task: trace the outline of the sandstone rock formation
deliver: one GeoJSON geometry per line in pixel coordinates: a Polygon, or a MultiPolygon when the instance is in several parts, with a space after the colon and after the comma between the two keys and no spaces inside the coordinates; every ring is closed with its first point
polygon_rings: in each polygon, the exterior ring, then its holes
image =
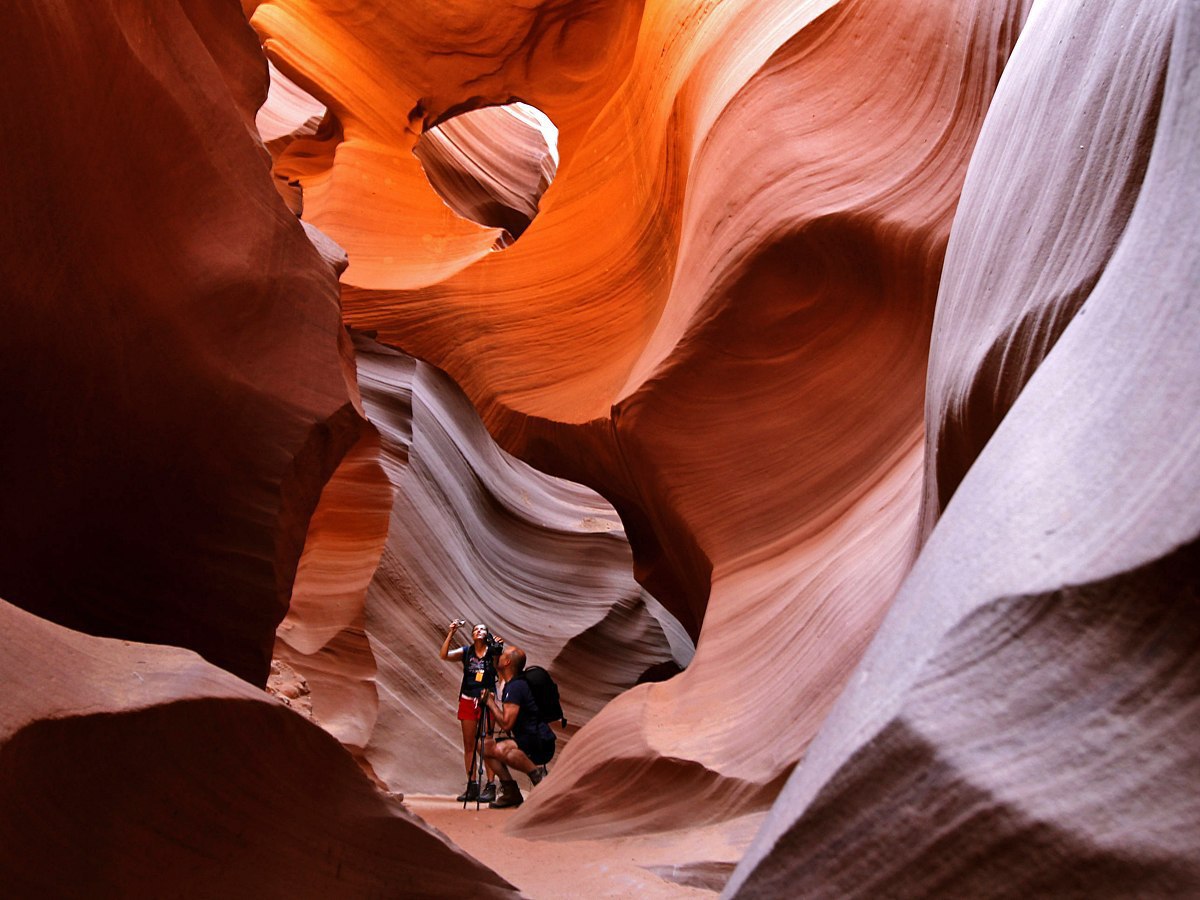
{"type": "Polygon", "coordinates": [[[1198,375],[1200,10],[1194,0],[410,0],[47,0],[11,9],[0,42],[0,115],[10,140],[0,175],[0,415],[0,597],[0,764],[0,883],[17,894],[502,895],[513,887],[404,810],[396,792],[451,792],[461,785],[454,668],[435,657],[447,620],[483,621],[557,675],[571,721],[549,777],[507,821],[506,847],[620,853],[639,879],[742,896],[1187,895],[1200,893],[1200,715],[1198,375]],[[520,121],[518,102],[543,111],[558,130],[557,161],[543,125],[520,121]]]}
{"type": "Polygon", "coordinates": [[[1195,140],[1200,130],[1200,18],[1195,4],[1163,1],[1130,8],[1120,3],[1038,3],[986,122],[960,208],[939,303],[929,407],[931,502],[948,503],[868,654],[735,875],[728,895],[772,897],[782,889],[808,896],[1184,896],[1200,891],[1200,780],[1200,634],[1194,610],[1200,594],[1200,439],[1197,371],[1200,179],[1195,140]],[[1067,115],[1053,98],[1066,84],[1076,102],[1067,115]]]}
{"type": "MultiPolygon", "coordinates": [[[[633,580],[631,553],[615,511],[590,489],[540,473],[498,449],[469,403],[448,377],[427,365],[356,334],[357,364],[366,413],[382,434],[386,473],[395,489],[395,502],[382,510],[391,520],[386,551],[365,596],[346,561],[356,548],[326,541],[334,555],[312,575],[304,557],[290,611],[279,627],[275,651],[282,665],[300,674],[313,719],[341,741],[379,785],[396,792],[458,792],[462,782],[461,735],[452,711],[462,670],[436,659],[447,622],[459,615],[489,624],[495,633],[526,650],[530,663],[549,668],[562,688],[568,728],[557,730],[560,747],[609,700],[640,681],[665,679],[688,664],[695,647],[678,622],[633,580]]],[[[340,504],[328,499],[338,488],[336,475],[327,487],[310,532],[324,528],[323,510],[358,520],[377,512],[382,492],[347,493],[340,504]]],[[[361,492],[368,479],[352,478],[350,488],[361,492]]],[[[354,465],[351,453],[342,468],[354,465]]]]}
{"type": "MultiPolygon", "coordinates": [[[[554,785],[519,816],[528,833],[565,827],[577,834],[668,826],[677,813],[655,797],[663,789],[706,799],[703,816],[723,817],[770,804],[864,647],[916,549],[926,351],[942,256],[957,195],[977,129],[1024,12],[1024,3],[852,3],[831,6],[654,4],[644,11],[637,49],[602,91],[544,96],[513,73],[513,42],[491,60],[508,79],[478,103],[518,95],[546,111],[560,128],[562,165],[532,226],[515,246],[484,259],[457,244],[423,218],[424,244],[396,233],[393,221],[362,214],[354,231],[338,227],[350,205],[365,203],[359,184],[379,185],[373,208],[432,192],[414,178],[402,178],[414,134],[383,131],[368,86],[351,77],[350,57],[408,38],[436,52],[437,40],[380,10],[371,29],[356,30],[331,7],[264,3],[253,17],[280,69],[296,67],[340,117],[346,138],[327,153],[327,168],[305,179],[306,216],[343,243],[351,256],[343,296],[347,319],[443,368],[463,386],[503,445],[547,470],[593,485],[614,502],[627,526],[639,578],[701,640],[695,662],[684,677],[622,697],[560,763],[554,785]],[[732,671],[747,682],[770,681],[778,664],[762,647],[789,645],[805,663],[794,706],[769,698],[710,706],[732,671]],[[337,33],[319,62],[306,50],[316,34],[337,33]],[[734,33],[748,54],[720,53],[722,36],[734,33]],[[436,266],[425,259],[429,240],[440,242],[436,266]]],[[[425,124],[469,98],[457,85],[484,63],[430,53],[439,65],[418,64],[425,124]]],[[[417,78],[396,61],[376,76],[407,84],[417,78]]]]}
{"type": "Polygon", "coordinates": [[[544,112],[560,130],[560,150],[565,157],[574,150],[627,71],[637,38],[641,0],[594,3],[563,0],[536,3],[422,0],[402,5],[376,1],[348,6],[339,0],[271,0],[254,5],[253,23],[264,37],[264,48],[275,65],[326,104],[338,130],[323,141],[298,144],[304,160],[285,159],[305,186],[306,217],[351,252],[350,283],[378,287],[413,287],[433,284],[488,255],[500,233],[454,215],[429,185],[412,150],[424,129],[465,110],[521,100],[544,112]]]}
{"type": "Polygon", "coordinates": [[[361,414],[350,343],[341,325],[334,253],[295,219],[276,196],[253,119],[268,87],[265,61],[237,2],[53,2],[9,9],[0,66],[5,133],[17,135],[0,171],[0,269],[5,285],[0,336],[5,382],[0,398],[0,593],[28,612],[0,602],[0,883],[8,896],[232,896],[512,894],[512,888],[376,790],[331,736],[263,694],[277,626],[287,610],[315,629],[361,600],[383,548],[392,491],[380,465],[378,435],[361,414]]]}
{"type": "Polygon", "coordinates": [[[328,110],[310,94],[281,73],[275,66],[268,64],[270,82],[267,98],[258,109],[255,119],[256,128],[261,138],[268,148],[281,150],[295,138],[314,135],[328,110]]]}
{"type": "MultiPolygon", "coordinates": [[[[561,686],[569,728],[557,731],[561,746],[608,701],[641,680],[665,678],[690,662],[693,645],[678,623],[633,580],[631,554],[618,518],[605,500],[582,486],[544,475],[497,449],[465,397],[442,372],[359,336],[356,340],[360,382],[367,414],[384,435],[385,465],[397,491],[387,549],[367,596],[364,627],[377,668],[378,713],[365,755],[377,776],[393,790],[450,792],[462,789],[461,734],[452,711],[462,669],[436,658],[448,622],[457,616],[488,624],[496,634],[526,650],[530,663],[547,667],[561,686]]],[[[320,718],[321,697],[313,702],[320,718]]]]}
{"type": "Polygon", "coordinates": [[[972,157],[972,176],[965,190],[944,273],[931,353],[927,406],[926,502],[923,519],[926,531],[933,526],[966,473],[1031,376],[1088,297],[1111,260],[1140,191],[1159,116],[1176,4],[1159,2],[1128,10],[1107,6],[1104,17],[1091,7],[1085,14],[1071,4],[1043,8],[1023,51],[1024,64],[1010,71],[1006,93],[990,108],[986,128],[972,157]],[[1030,122],[1045,122],[1053,131],[1033,128],[1030,122]],[[1057,41],[1069,41],[1066,52],[1057,41]]]}
{"type": "Polygon", "coordinates": [[[299,181],[287,165],[282,164],[280,158],[291,146],[290,159],[303,159],[304,154],[302,148],[291,147],[295,143],[315,139],[319,146],[322,125],[332,128],[332,120],[328,120],[326,107],[271,65],[269,65],[270,84],[267,97],[256,114],[255,123],[257,131],[275,162],[273,169],[275,187],[292,212],[299,215],[303,212],[303,201],[299,181]]]}
{"type": "MultiPolygon", "coordinates": [[[[10,134],[36,123],[26,139],[15,142],[0,173],[5,229],[0,269],[6,288],[0,346],[6,372],[0,414],[7,426],[0,444],[0,591],[9,601],[46,618],[93,633],[188,647],[250,681],[265,683],[275,628],[287,609],[295,574],[322,487],[351,448],[370,438],[360,412],[350,350],[341,335],[336,281],[293,217],[277,201],[266,176],[267,158],[252,136],[254,111],[265,95],[266,68],[236,4],[161,2],[140,19],[118,4],[57,2],[12,11],[0,64],[5,126],[10,134]],[[112,71],[103,85],[85,73],[112,71]]],[[[338,539],[336,527],[308,545],[338,539]]],[[[384,534],[369,535],[378,558],[384,534]]]]}
{"type": "Polygon", "coordinates": [[[558,164],[557,129],[543,113],[527,104],[518,102],[468,111],[435,125],[422,134],[413,149],[434,189],[458,215],[482,225],[503,228],[494,249],[504,249],[522,235],[538,212],[538,203],[555,176],[558,164]]]}
{"type": "Polygon", "coordinates": [[[252,686],[182,650],[86,636],[64,629],[0,601],[0,678],[6,689],[0,717],[0,874],[7,897],[157,897],[460,896],[518,896],[513,888],[372,786],[333,738],[252,686]],[[53,661],[55,676],[46,677],[48,661],[53,661]]]}

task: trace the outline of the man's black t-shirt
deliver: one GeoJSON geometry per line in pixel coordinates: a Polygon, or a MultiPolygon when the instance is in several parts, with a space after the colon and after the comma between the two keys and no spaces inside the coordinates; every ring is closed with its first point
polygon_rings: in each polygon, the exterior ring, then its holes
{"type": "Polygon", "coordinates": [[[514,678],[505,685],[502,699],[504,704],[513,703],[518,705],[518,711],[516,719],[511,729],[514,735],[527,734],[532,736],[537,734],[538,712],[537,706],[527,683],[523,678],[514,678]]]}
{"type": "Polygon", "coordinates": [[[476,656],[473,643],[462,646],[463,676],[461,690],[462,696],[479,697],[483,690],[495,691],[496,682],[495,659],[502,650],[499,646],[490,644],[483,657],[476,656]]]}
{"type": "Polygon", "coordinates": [[[554,736],[548,725],[539,721],[539,711],[531,690],[524,678],[516,677],[509,681],[504,688],[503,699],[504,704],[515,703],[519,708],[517,717],[512,727],[512,734],[519,739],[524,736],[553,740],[554,736]]]}

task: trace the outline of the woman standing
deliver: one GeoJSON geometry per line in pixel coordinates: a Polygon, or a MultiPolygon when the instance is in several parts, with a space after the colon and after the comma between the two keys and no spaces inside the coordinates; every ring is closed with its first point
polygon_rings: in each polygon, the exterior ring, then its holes
{"type": "Polygon", "coordinates": [[[457,620],[451,623],[440,650],[441,660],[462,662],[463,671],[457,715],[462,731],[464,763],[468,778],[467,790],[457,798],[458,802],[474,801],[489,802],[495,798],[494,774],[491,765],[485,760],[488,781],[482,792],[471,766],[473,756],[483,759],[482,747],[476,747],[476,738],[481,710],[479,699],[485,690],[494,692],[496,688],[496,675],[495,660],[501,651],[500,640],[490,640],[487,625],[476,624],[472,632],[473,642],[451,650],[450,646],[457,631],[463,623],[457,620]]]}

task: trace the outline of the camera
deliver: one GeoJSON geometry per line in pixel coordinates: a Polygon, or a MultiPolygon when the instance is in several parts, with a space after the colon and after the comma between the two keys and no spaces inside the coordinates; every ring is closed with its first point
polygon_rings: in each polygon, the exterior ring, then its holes
{"type": "Polygon", "coordinates": [[[496,637],[489,631],[484,638],[490,654],[498,656],[503,651],[504,641],[496,637]]]}
{"type": "Polygon", "coordinates": [[[454,624],[461,628],[466,625],[466,620],[461,618],[454,620],[454,624]]]}

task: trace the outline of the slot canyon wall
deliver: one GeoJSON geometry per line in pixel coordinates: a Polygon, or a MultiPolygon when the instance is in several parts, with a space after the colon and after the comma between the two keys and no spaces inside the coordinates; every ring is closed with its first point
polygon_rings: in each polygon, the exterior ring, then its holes
{"type": "Polygon", "coordinates": [[[8,896],[281,896],[448,892],[514,895],[514,888],[373,786],[335,739],[263,693],[280,619],[304,595],[340,603],[355,580],[364,591],[383,552],[391,498],[376,431],[363,416],[350,341],[341,324],[336,273],[277,195],[252,121],[267,92],[267,71],[257,40],[236,3],[102,2],[22,4],[8,11],[0,72],[4,131],[16,136],[0,168],[3,386],[0,491],[0,880],[8,896]],[[329,502],[356,490],[374,499],[382,514],[341,519],[329,502]]]}
{"type": "Polygon", "coordinates": [[[309,687],[313,718],[348,746],[378,781],[392,791],[458,793],[462,788],[462,737],[448,704],[458,694],[462,666],[440,661],[437,653],[449,621],[457,616],[488,624],[494,633],[526,650],[530,663],[547,667],[560,686],[568,728],[557,728],[560,751],[607,701],[641,681],[664,679],[689,664],[695,648],[679,623],[633,580],[630,549],[613,508],[588,488],[543,474],[496,448],[468,400],[446,375],[428,365],[358,334],[354,337],[364,409],[382,435],[384,467],[396,489],[387,544],[375,576],[357,604],[293,606],[278,629],[277,657],[301,675],[309,687]]]}
{"type": "Polygon", "coordinates": [[[599,841],[731,826],[741,863],[680,856],[727,896],[1176,896],[1200,891],[1199,490],[1199,5],[1193,0],[545,0],[483,3],[478,0],[48,0],[10,10],[0,61],[0,116],[10,140],[0,172],[0,419],[0,879],[20,896],[98,895],[427,896],[516,894],[518,889],[406,809],[402,794],[458,792],[462,745],[450,707],[459,673],[436,656],[450,618],[483,621],[556,675],[569,719],[552,772],[506,826],[518,838],[599,841]],[[517,100],[549,116],[558,141],[516,108],[517,100]]]}
{"type": "Polygon", "coordinates": [[[733,878],[729,896],[832,895],[1185,896],[1200,890],[1200,757],[1195,736],[1200,725],[1200,583],[1200,377],[1195,350],[1200,335],[1197,137],[1200,133],[1200,11],[1195,3],[1095,4],[1037,4],[987,118],[959,207],[938,300],[927,401],[926,543],[869,652],[733,878]],[[836,851],[852,835],[854,854],[836,851]]]}
{"type": "Polygon", "coordinates": [[[725,819],[769,805],[850,673],[917,550],[922,466],[922,404],[934,300],[954,208],[978,130],[1025,13],[1024,3],[591,5],[571,27],[539,34],[526,12],[461,5],[455,31],[443,29],[440,12],[372,6],[372,28],[357,28],[341,3],[263,2],[251,18],[277,68],[324,102],[338,127],[276,162],[303,187],[305,218],[348,249],[342,308],[348,322],[445,370],[466,392],[501,445],[549,472],[592,485],[614,503],[629,534],[637,577],[700,641],[684,675],[622,695],[563,757],[552,789],[538,794],[517,816],[523,833],[587,837],[671,827],[679,815],[662,792],[700,799],[688,813],[697,822],[725,819]],[[454,215],[431,188],[413,152],[423,128],[463,108],[517,98],[544,110],[559,128],[560,168],[528,230],[507,251],[486,253],[497,232],[454,215]],[[764,686],[778,681],[779,658],[765,647],[793,655],[803,676],[786,704],[770,691],[728,691],[728,678],[764,686]],[[448,42],[461,28],[490,52],[459,55],[448,42]],[[614,49],[600,61],[577,49],[597,33],[614,49]],[[370,82],[352,76],[365,59],[378,61],[370,82]],[[752,54],[735,53],[724,41],[733,33],[752,54]],[[869,36],[895,31],[910,37],[883,43],[869,36]]]}

